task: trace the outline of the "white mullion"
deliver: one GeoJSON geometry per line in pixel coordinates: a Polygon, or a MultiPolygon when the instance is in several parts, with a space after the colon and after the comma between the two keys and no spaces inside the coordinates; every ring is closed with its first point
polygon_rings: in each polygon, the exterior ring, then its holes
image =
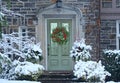
{"type": "Polygon", "coordinates": [[[120,31],[119,27],[120,29],[119,23],[120,25],[120,20],[117,20],[116,23],[116,46],[118,50],[120,48],[119,45],[120,34],[119,29],[120,31]]]}

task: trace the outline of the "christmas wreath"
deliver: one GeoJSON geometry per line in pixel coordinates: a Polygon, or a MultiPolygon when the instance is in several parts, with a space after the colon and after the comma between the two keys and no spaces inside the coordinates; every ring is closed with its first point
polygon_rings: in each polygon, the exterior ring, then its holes
{"type": "Polygon", "coordinates": [[[52,41],[57,43],[60,44],[65,44],[68,40],[68,35],[69,37],[68,32],[66,29],[67,28],[62,27],[58,27],[54,29],[53,30],[53,31],[51,35],[52,41]]]}

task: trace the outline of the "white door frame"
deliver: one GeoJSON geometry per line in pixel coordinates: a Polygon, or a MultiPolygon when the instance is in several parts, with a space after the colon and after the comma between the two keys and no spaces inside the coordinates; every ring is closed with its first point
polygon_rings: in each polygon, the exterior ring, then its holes
{"type": "Polygon", "coordinates": [[[79,38],[84,38],[84,31],[82,23],[83,22],[82,19],[82,15],[81,11],[76,8],[77,9],[70,7],[68,7],[63,5],[62,8],[55,8],[55,4],[53,5],[52,5],[48,7],[41,11],[39,11],[38,18],[38,25],[36,27],[36,34],[37,32],[36,36],[37,42],[41,42],[41,47],[43,51],[43,58],[44,56],[43,65],[44,65],[46,70],[48,69],[47,66],[48,68],[47,61],[47,53],[48,55],[47,48],[47,41],[46,43],[47,39],[47,20],[50,19],[72,19],[72,32],[73,30],[72,37],[73,37],[72,40],[73,38],[72,42],[78,38],[81,39],[79,38]]]}
{"type": "MultiPolygon", "coordinates": [[[[74,38],[73,37],[74,31],[73,33],[74,29],[73,27],[75,27],[75,18],[46,18],[45,21],[45,29],[46,39],[48,42],[47,36],[48,32],[47,34],[47,23],[48,19],[71,19],[72,21],[72,26],[71,33],[72,31],[71,35],[72,33],[72,38],[73,40],[70,42],[74,42],[74,38]]],[[[48,48],[47,50],[48,46],[48,43],[46,41],[46,68],[48,71],[48,63],[47,65],[48,61],[48,54],[47,56],[48,52],[48,48]]]]}

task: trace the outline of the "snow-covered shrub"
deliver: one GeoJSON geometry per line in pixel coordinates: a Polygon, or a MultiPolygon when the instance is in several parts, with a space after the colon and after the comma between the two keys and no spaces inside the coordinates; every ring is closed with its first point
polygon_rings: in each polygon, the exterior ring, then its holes
{"type": "Polygon", "coordinates": [[[26,60],[34,62],[37,62],[38,60],[41,61],[42,59],[42,51],[40,47],[40,43],[37,43],[37,44],[33,41],[35,41],[35,38],[27,38],[23,40],[22,41],[21,37],[19,37],[18,33],[13,33],[11,34],[2,34],[2,39],[0,40],[0,44],[1,52],[6,55],[10,57],[12,61],[13,60],[16,60],[14,59],[18,60],[22,60],[22,61],[26,60]]]}
{"type": "Polygon", "coordinates": [[[81,60],[86,61],[90,59],[91,57],[90,52],[88,52],[92,49],[90,45],[86,45],[85,42],[84,38],[83,40],[82,38],[81,41],[75,41],[73,47],[72,45],[72,50],[70,52],[70,57],[74,58],[72,59],[76,61],[77,61],[81,60]]]}
{"type": "Polygon", "coordinates": [[[44,67],[42,65],[38,64],[34,64],[30,62],[24,61],[25,62],[21,62],[16,60],[15,61],[14,60],[10,66],[9,65],[9,70],[5,71],[7,72],[2,73],[2,77],[7,79],[14,80],[14,79],[21,80],[37,80],[38,77],[43,73],[44,67]]]}
{"type": "Polygon", "coordinates": [[[31,43],[33,44],[29,43],[27,45],[26,43],[23,49],[23,52],[26,57],[26,60],[31,62],[36,63],[42,60],[43,59],[42,55],[42,51],[40,47],[40,43],[35,44],[31,43]]]}
{"type": "Polygon", "coordinates": [[[11,62],[10,58],[9,58],[5,55],[1,53],[0,54],[0,64],[3,65],[6,63],[10,63],[11,62]]]}
{"type": "Polygon", "coordinates": [[[1,52],[9,57],[11,57],[9,58],[13,61],[15,59],[24,59],[25,57],[22,52],[21,49],[18,48],[20,48],[22,44],[21,43],[23,42],[19,36],[18,37],[18,33],[13,33],[11,34],[2,34],[2,39],[0,41],[0,46],[1,52]]]}
{"type": "Polygon", "coordinates": [[[101,63],[101,61],[98,62],[98,63],[95,61],[90,61],[91,59],[90,49],[91,51],[92,49],[90,45],[86,45],[85,42],[85,40],[83,39],[80,41],[75,41],[71,51],[70,50],[70,55],[74,60],[76,63],[75,63],[73,72],[76,77],[83,80],[88,81],[94,81],[92,82],[97,81],[105,81],[106,76],[110,76],[110,73],[106,71],[105,71],[104,67],[101,63]]]}
{"type": "Polygon", "coordinates": [[[120,50],[104,50],[103,54],[103,58],[102,61],[104,66],[105,64],[105,69],[111,73],[111,77],[109,77],[110,80],[119,81],[120,81],[120,50]]]}
{"type": "Polygon", "coordinates": [[[34,38],[30,38],[30,39],[27,38],[23,40],[22,41],[21,37],[19,37],[18,33],[13,33],[11,34],[2,34],[2,39],[0,41],[0,52],[4,55],[5,55],[11,59],[11,63],[9,64],[8,64],[1,66],[2,70],[1,74],[0,75],[1,78],[10,79],[21,79],[26,80],[24,79],[29,80],[36,80],[39,75],[41,75],[43,71],[43,69],[44,69],[42,65],[36,63],[39,63],[42,59],[42,51],[40,47],[40,43],[37,43],[37,45],[34,41],[36,40],[34,38]],[[22,71],[29,72],[28,74],[22,73],[22,71]],[[16,61],[16,65],[15,63],[16,61]],[[37,64],[34,64],[35,63],[37,64]]]}
{"type": "Polygon", "coordinates": [[[1,53],[0,54],[0,74],[2,71],[3,66],[8,65],[11,63],[11,60],[5,55],[1,53]]]}
{"type": "Polygon", "coordinates": [[[44,67],[43,66],[38,64],[34,64],[30,62],[24,61],[26,62],[17,62],[16,64],[16,60],[13,64],[18,66],[15,67],[15,74],[18,76],[17,79],[24,79],[25,80],[28,76],[32,78],[33,79],[28,78],[28,80],[37,80],[38,77],[43,73],[44,67]]]}
{"type": "Polygon", "coordinates": [[[74,67],[74,75],[78,77],[76,78],[81,78],[87,81],[104,81],[106,77],[106,76],[110,76],[110,73],[106,71],[105,71],[104,67],[101,63],[101,61],[98,62],[98,63],[94,61],[85,61],[87,62],[80,60],[78,61],[77,61],[74,67]]]}

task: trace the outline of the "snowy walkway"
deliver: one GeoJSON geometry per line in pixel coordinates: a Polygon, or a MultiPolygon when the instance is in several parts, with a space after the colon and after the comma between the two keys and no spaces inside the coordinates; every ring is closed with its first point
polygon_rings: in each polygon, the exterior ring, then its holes
{"type": "Polygon", "coordinates": [[[29,81],[20,81],[16,80],[18,81],[12,80],[13,81],[2,79],[0,79],[0,83],[39,83],[41,82],[29,81]]]}

